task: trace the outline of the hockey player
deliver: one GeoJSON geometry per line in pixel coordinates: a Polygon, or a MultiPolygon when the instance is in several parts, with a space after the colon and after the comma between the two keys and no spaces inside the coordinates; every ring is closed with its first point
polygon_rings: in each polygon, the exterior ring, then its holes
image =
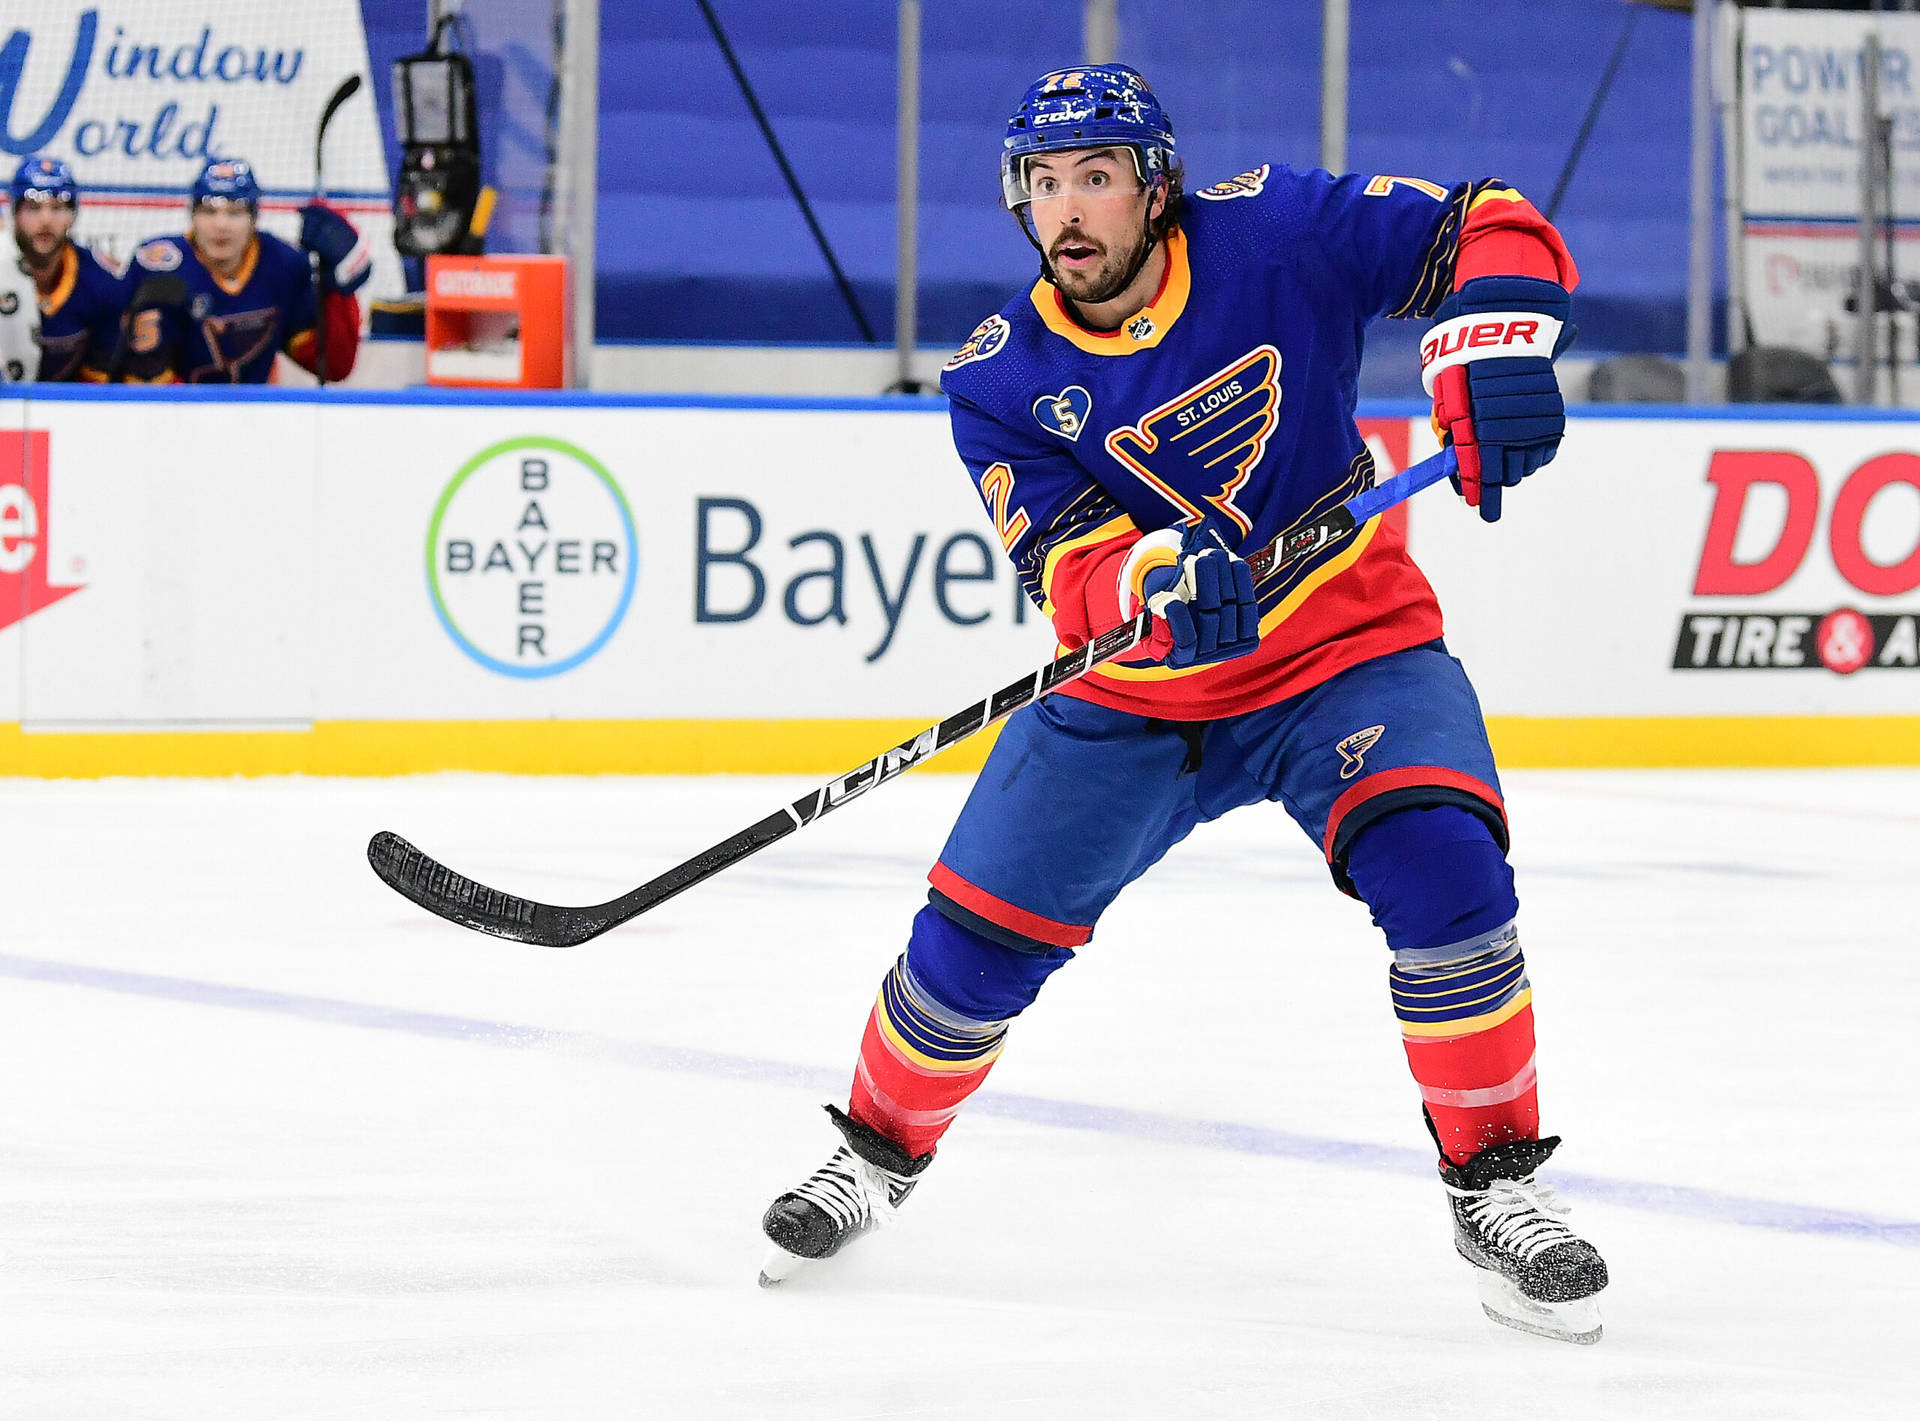
{"type": "MultiPolygon", "coordinates": [[[[1270,164],[1186,196],[1169,120],[1137,71],[1110,64],[1050,73],[1031,86],[1005,131],[1004,199],[1041,255],[1040,281],[979,326],[944,368],[954,439],[1023,584],[1069,649],[1153,605],[1150,658],[1100,669],[1011,717],[930,875],[931,893],[868,1018],[847,1110],[828,1108],[845,1142],[819,1170],[767,1210],[768,1283],[889,1219],[933,1162],[936,1144],[999,1055],[1011,1021],[1089,940],[1106,905],[1197,825],[1244,804],[1277,799],[1323,851],[1336,885],[1367,903],[1392,955],[1388,983],[1462,1254],[1477,1270],[1488,1315],[1519,1328],[1576,1341],[1597,1341],[1604,1261],[1568,1227],[1537,1171],[1559,1142],[1538,1132],[1533,1026],[1498,779],[1474,691],[1442,643],[1439,607],[1397,532],[1376,522],[1256,583],[1245,557],[1371,484],[1375,469],[1353,421],[1363,326],[1378,316],[1433,319],[1422,357],[1437,430],[1458,450],[1460,493],[1491,523],[1509,489],[1555,455],[1565,419],[1551,360],[1564,347],[1575,266],[1555,229],[1505,183],[1330,176],[1270,164]]],[[[1180,952],[1205,953],[1206,926],[1180,952]]]]}
{"type": "Polygon", "coordinates": [[[126,303],[126,282],[70,237],[78,209],[78,186],[68,164],[53,158],[29,157],[15,171],[9,188],[12,230],[18,258],[0,265],[0,365],[7,380],[75,381],[104,379],[126,303]]]}
{"type": "Polygon", "coordinates": [[[133,276],[178,273],[188,288],[188,307],[159,313],[159,339],[135,355],[128,368],[132,378],[200,383],[265,383],[271,379],[276,353],[283,351],[303,367],[318,374],[318,321],[326,320],[326,380],[337,382],[352,371],[358,346],[360,313],[355,293],[372,272],[368,251],[347,219],[317,201],[301,208],[302,230],[299,248],[257,228],[260,190],[251,166],[242,159],[209,161],[190,190],[190,232],[146,241],[134,251],[133,276]],[[326,297],[317,310],[310,261],[311,254],[318,254],[326,297]]]}

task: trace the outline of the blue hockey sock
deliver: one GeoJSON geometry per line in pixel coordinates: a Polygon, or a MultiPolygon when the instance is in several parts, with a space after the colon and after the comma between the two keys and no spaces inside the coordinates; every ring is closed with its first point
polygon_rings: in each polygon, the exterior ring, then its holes
{"type": "Polygon", "coordinates": [[[915,918],[905,960],[917,980],[932,997],[953,1012],[977,1020],[1003,1020],[1018,1014],[1033,1002],[1048,976],[1075,956],[1070,949],[1055,947],[1034,952],[1011,948],[949,918],[932,905],[922,908],[915,918]]]}
{"type": "Polygon", "coordinates": [[[1346,864],[1349,876],[1394,951],[1429,948],[1477,939],[1509,923],[1518,913],[1511,869],[1485,822],[1464,808],[1448,805],[1400,810],[1362,829],[1349,849],[1346,864]]]}

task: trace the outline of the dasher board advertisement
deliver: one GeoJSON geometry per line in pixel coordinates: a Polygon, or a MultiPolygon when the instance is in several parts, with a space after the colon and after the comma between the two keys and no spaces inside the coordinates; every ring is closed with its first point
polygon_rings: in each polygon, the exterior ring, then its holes
{"type": "MultiPolygon", "coordinates": [[[[1020,593],[994,527],[955,454],[939,403],[826,402],[819,408],[570,396],[155,397],[66,391],[0,406],[0,722],[21,727],[1,746],[16,769],[82,773],[117,736],[201,736],[193,753],[154,741],[149,759],[115,758],[120,773],[214,766],[219,735],[247,736],[245,767],[317,769],[818,767],[830,744],[850,764],[1040,666],[1056,645],[1044,618],[1020,593]],[[251,438],[237,451],[223,433],[244,425],[251,438]]],[[[1449,648],[1465,662],[1511,763],[1920,763],[1920,422],[1897,418],[1615,418],[1575,413],[1558,459],[1515,490],[1493,526],[1439,487],[1408,506],[1411,550],[1440,593],[1449,648]]],[[[1432,452],[1426,422],[1399,406],[1365,422],[1383,472],[1432,452]]]]}

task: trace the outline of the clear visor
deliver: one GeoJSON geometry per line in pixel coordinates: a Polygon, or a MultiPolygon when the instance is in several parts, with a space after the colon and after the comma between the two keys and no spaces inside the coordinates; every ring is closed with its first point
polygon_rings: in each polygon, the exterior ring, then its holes
{"type": "Polygon", "coordinates": [[[1016,211],[1025,204],[1074,197],[1084,200],[1115,200],[1139,194],[1148,184],[1138,149],[1131,146],[1117,147],[1111,160],[1070,167],[1072,149],[1062,155],[1024,155],[1007,158],[1003,163],[1003,195],[1008,209],[1016,211]],[[1063,157],[1068,161],[1050,164],[1044,171],[1031,172],[1031,163],[1041,157],[1063,157]]]}

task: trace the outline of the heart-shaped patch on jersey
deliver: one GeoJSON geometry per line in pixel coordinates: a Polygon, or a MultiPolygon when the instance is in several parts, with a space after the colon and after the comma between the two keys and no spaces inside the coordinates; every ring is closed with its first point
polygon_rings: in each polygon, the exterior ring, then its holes
{"type": "Polygon", "coordinates": [[[1077,441],[1084,428],[1091,410],[1091,394],[1083,387],[1074,384],[1056,395],[1043,395],[1035,401],[1032,408],[1035,418],[1043,427],[1072,441],[1077,441]]]}

